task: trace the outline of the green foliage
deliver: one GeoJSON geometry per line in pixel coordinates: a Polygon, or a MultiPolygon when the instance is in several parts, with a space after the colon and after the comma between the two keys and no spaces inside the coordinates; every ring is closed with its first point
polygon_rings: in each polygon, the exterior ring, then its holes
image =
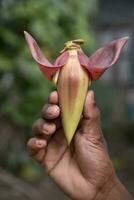
{"type": "MultiPolygon", "coordinates": [[[[38,166],[35,167],[34,163],[30,161],[25,149],[25,144],[30,134],[31,126],[33,122],[39,115],[42,107],[47,100],[50,91],[55,88],[53,84],[46,80],[44,78],[30,54],[26,43],[24,37],[23,31],[25,30],[32,34],[35,39],[36,39],[47,58],[51,61],[55,60],[66,41],[79,38],[83,38],[85,41],[84,49],[89,53],[93,50],[95,44],[92,33],[90,29],[90,25],[96,11],[96,0],[66,0],[68,1],[60,0],[2,0],[0,3],[0,106],[1,112],[4,116],[5,127],[11,127],[7,130],[3,130],[6,135],[4,139],[6,147],[0,154],[1,165],[17,175],[29,180],[33,180],[40,176],[38,166]]],[[[3,145],[3,139],[1,138],[1,142],[3,145]]]]}
{"type": "Polygon", "coordinates": [[[94,46],[94,42],[90,28],[90,22],[95,14],[96,2],[95,0],[84,0],[86,1],[76,0],[73,1],[69,0],[65,1],[61,0],[42,0],[38,1],[34,0],[11,0],[4,0],[0,2],[0,52],[0,94],[1,108],[2,112],[7,114],[17,125],[24,126],[29,126],[37,115],[51,90],[53,89],[53,85],[44,79],[38,68],[30,56],[25,40],[24,42],[23,30],[27,30],[36,38],[45,54],[48,59],[55,59],[59,52],[63,47],[65,41],[76,38],[83,38],[85,41],[85,49],[91,52],[94,46]]]}

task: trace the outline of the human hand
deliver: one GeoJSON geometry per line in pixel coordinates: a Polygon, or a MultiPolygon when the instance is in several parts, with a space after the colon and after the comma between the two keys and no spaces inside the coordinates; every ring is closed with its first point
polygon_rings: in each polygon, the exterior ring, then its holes
{"type": "Polygon", "coordinates": [[[34,160],[38,161],[57,184],[67,195],[73,199],[78,200],[101,200],[110,199],[109,194],[111,195],[111,192],[117,183],[116,178],[107,150],[107,146],[101,130],[100,123],[100,113],[98,109],[95,104],[94,95],[93,91],[89,91],[87,95],[83,111],[83,115],[81,121],[77,130],[74,138],[70,147],[67,144],[63,131],[62,125],[60,119],[60,109],[58,105],[58,95],[56,91],[55,91],[50,94],[49,103],[44,106],[42,113],[42,118],[38,119],[33,125],[33,130],[37,136],[29,140],[27,144],[27,148],[30,155],[34,160]]]}

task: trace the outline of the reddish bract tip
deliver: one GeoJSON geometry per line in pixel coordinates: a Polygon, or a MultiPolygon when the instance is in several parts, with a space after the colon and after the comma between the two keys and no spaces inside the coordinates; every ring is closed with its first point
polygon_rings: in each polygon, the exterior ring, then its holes
{"type": "Polygon", "coordinates": [[[106,45],[102,48],[98,49],[94,54],[89,57],[89,71],[93,80],[95,80],[99,78],[104,72],[106,70],[116,63],[119,58],[119,57],[121,53],[122,49],[128,40],[129,39],[128,37],[124,37],[117,40],[115,40],[110,43],[106,45]]]}
{"type": "Polygon", "coordinates": [[[30,53],[31,51],[32,56],[37,63],[39,65],[40,69],[44,75],[47,79],[51,80],[53,75],[57,72],[58,69],[64,65],[67,61],[68,57],[68,53],[66,52],[59,57],[58,58],[53,66],[44,56],[39,47],[37,43],[33,38],[28,32],[24,31],[25,38],[27,43],[29,47],[30,53]]]}
{"type": "MultiPolygon", "coordinates": [[[[122,49],[124,45],[125,45],[129,38],[128,37],[124,37],[114,41],[106,45],[102,48],[98,49],[95,53],[88,58],[82,51],[78,51],[78,56],[80,64],[88,70],[90,78],[93,80],[95,80],[99,78],[104,72],[106,70],[116,63],[120,55],[122,49]]],[[[33,57],[38,64],[42,72],[47,79],[51,80],[53,76],[57,71],[60,68],[66,64],[69,57],[69,54],[67,50],[58,57],[53,65],[44,57],[37,43],[30,34],[25,31],[24,32],[25,38],[29,47],[29,49],[33,57]]]]}
{"type": "Polygon", "coordinates": [[[88,58],[82,51],[79,51],[78,54],[79,60],[82,66],[83,66],[88,70],[90,77],[94,80],[98,79],[104,72],[106,70],[116,63],[120,55],[122,49],[128,40],[129,38],[127,37],[126,37],[113,41],[110,43],[106,45],[102,48],[98,49],[95,53],[88,58]]]}

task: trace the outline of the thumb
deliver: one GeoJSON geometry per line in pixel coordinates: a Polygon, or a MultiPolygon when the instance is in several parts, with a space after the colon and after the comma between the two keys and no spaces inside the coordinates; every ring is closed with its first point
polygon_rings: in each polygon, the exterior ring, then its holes
{"type": "Polygon", "coordinates": [[[85,102],[83,111],[83,115],[84,119],[92,119],[96,120],[94,119],[99,119],[100,117],[100,112],[96,105],[95,100],[95,96],[93,91],[91,89],[87,94],[85,102]]]}
{"type": "Polygon", "coordinates": [[[91,142],[92,143],[97,144],[95,145],[102,143],[104,141],[104,137],[103,139],[100,123],[100,112],[98,108],[95,103],[94,93],[93,91],[89,91],[87,94],[83,111],[83,117],[80,124],[80,128],[77,132],[76,137],[76,143],[80,143],[85,139],[91,142]]]}

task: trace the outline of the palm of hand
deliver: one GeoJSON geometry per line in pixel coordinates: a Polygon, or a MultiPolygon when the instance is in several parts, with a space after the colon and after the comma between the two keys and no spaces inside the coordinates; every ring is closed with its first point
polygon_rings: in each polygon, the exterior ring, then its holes
{"type": "MultiPolygon", "coordinates": [[[[82,135],[78,129],[78,131],[70,148],[67,145],[62,129],[59,129],[55,134],[53,138],[51,138],[46,150],[46,154],[42,163],[45,168],[49,174],[54,180],[62,189],[66,193],[73,198],[79,199],[83,199],[83,193],[89,200],[89,196],[94,198],[97,194],[97,188],[103,186],[107,180],[111,175],[112,171],[112,166],[107,154],[106,149],[104,142],[101,137],[98,133],[95,137],[90,135],[90,142],[88,136],[90,133],[82,135]],[[75,192],[76,190],[76,194],[74,194],[75,192]]],[[[91,134],[92,134],[92,131],[100,131],[97,126],[96,130],[90,130],[91,134]]]]}
{"type": "MultiPolygon", "coordinates": [[[[70,147],[68,147],[64,136],[62,126],[53,132],[55,133],[44,139],[44,146],[36,146],[35,143],[33,145],[32,138],[28,144],[28,149],[31,155],[35,160],[39,161],[48,173],[64,192],[74,199],[80,200],[92,199],[97,195],[98,189],[105,185],[110,177],[113,173],[112,165],[108,156],[106,147],[104,139],[101,133],[99,113],[98,108],[95,106],[93,96],[91,99],[91,94],[86,96],[87,97],[81,122],[79,130],[78,130],[70,147]]],[[[37,124],[36,133],[38,128],[39,135],[42,132],[37,124]]],[[[59,119],[59,114],[57,116],[59,119]]],[[[47,114],[44,115],[47,116],[47,114]]]]}

